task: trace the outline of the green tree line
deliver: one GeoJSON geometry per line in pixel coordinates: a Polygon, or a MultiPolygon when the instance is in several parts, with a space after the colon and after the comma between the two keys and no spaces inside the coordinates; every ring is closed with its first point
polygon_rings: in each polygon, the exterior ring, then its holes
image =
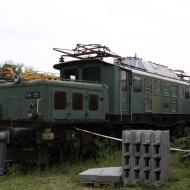
{"type": "Polygon", "coordinates": [[[20,74],[26,71],[34,71],[34,69],[32,67],[26,66],[22,63],[15,63],[12,61],[6,61],[0,65],[0,68],[4,69],[5,68],[12,68],[14,73],[16,74],[20,74]]]}

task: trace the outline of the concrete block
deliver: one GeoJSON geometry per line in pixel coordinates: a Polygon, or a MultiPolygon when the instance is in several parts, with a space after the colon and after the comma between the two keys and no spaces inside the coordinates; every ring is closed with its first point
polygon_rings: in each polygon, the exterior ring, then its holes
{"type": "Polygon", "coordinates": [[[132,157],[133,161],[133,165],[132,168],[135,169],[139,170],[138,169],[140,170],[142,166],[142,158],[139,156],[134,156],[132,157]]]}
{"type": "Polygon", "coordinates": [[[164,172],[164,173],[168,173],[169,168],[169,164],[170,160],[169,157],[153,157],[155,158],[151,158],[150,165],[151,163],[151,169],[154,170],[160,170],[164,172]]]}
{"type": "Polygon", "coordinates": [[[123,143],[122,148],[123,155],[132,155],[132,144],[130,143],[123,143]]]}
{"type": "Polygon", "coordinates": [[[123,168],[127,168],[131,169],[133,166],[133,157],[129,155],[125,155],[127,156],[123,156],[123,158],[122,162],[123,168]]]}
{"type": "Polygon", "coordinates": [[[142,130],[142,144],[151,144],[152,140],[152,135],[153,131],[149,130],[142,130]]]}
{"type": "Polygon", "coordinates": [[[152,144],[151,155],[153,157],[168,157],[170,154],[170,146],[168,145],[156,144],[152,144]]]}
{"type": "Polygon", "coordinates": [[[142,130],[132,130],[132,143],[135,144],[141,144],[142,139],[141,135],[142,137],[142,130]]]}
{"type": "Polygon", "coordinates": [[[151,183],[154,184],[163,184],[166,179],[167,176],[165,175],[163,171],[159,170],[152,170],[151,173],[151,183]]]}
{"type": "Polygon", "coordinates": [[[79,174],[80,179],[86,182],[94,182],[110,184],[119,183],[121,180],[122,172],[122,168],[120,167],[109,167],[107,168],[95,168],[89,169],[79,174]]]}
{"type": "Polygon", "coordinates": [[[151,182],[151,170],[149,169],[143,169],[142,172],[142,181],[147,182],[151,182]]]}
{"type": "Polygon", "coordinates": [[[161,184],[167,179],[168,173],[170,153],[169,131],[163,131],[141,130],[130,130],[132,131],[127,131],[123,133],[123,138],[128,138],[123,140],[122,152],[123,156],[123,181],[126,182],[135,183],[139,181],[149,182],[153,184],[161,184]]]}
{"type": "Polygon", "coordinates": [[[142,169],[145,170],[150,170],[151,168],[151,157],[147,156],[144,157],[143,155],[142,160],[142,169]]]}
{"type": "Polygon", "coordinates": [[[136,183],[141,181],[142,179],[142,173],[140,169],[136,169],[132,168],[134,169],[124,169],[123,172],[123,180],[126,184],[127,182],[130,183],[136,183]]]}
{"type": "Polygon", "coordinates": [[[129,182],[133,180],[132,175],[132,169],[130,168],[123,168],[123,173],[122,177],[125,182],[128,181],[129,181],[129,182]]]}
{"type": "Polygon", "coordinates": [[[152,142],[153,144],[158,145],[156,144],[168,145],[170,141],[168,140],[170,140],[169,137],[169,131],[153,131],[153,135],[152,139],[153,137],[152,142]]]}
{"type": "Polygon", "coordinates": [[[123,143],[127,143],[131,144],[132,142],[132,135],[131,130],[126,130],[124,131],[123,131],[122,135],[123,143]]]}
{"type": "Polygon", "coordinates": [[[139,182],[142,181],[142,173],[141,169],[133,169],[132,171],[133,175],[132,173],[133,177],[132,175],[133,179],[133,183],[139,182]]]}
{"type": "Polygon", "coordinates": [[[133,143],[132,146],[132,155],[134,156],[138,156],[142,155],[142,144],[140,143],[133,143]]]}
{"type": "Polygon", "coordinates": [[[152,131],[148,130],[147,131],[143,131],[142,134],[142,155],[145,156],[151,156],[152,148],[152,131]]]}
{"type": "Polygon", "coordinates": [[[142,156],[147,157],[145,156],[150,157],[151,156],[152,150],[152,144],[146,144],[142,143],[142,156]]]}

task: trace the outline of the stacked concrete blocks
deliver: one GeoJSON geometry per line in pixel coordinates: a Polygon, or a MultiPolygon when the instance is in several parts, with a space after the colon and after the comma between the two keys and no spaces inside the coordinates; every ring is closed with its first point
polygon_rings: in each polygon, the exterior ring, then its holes
{"type": "Polygon", "coordinates": [[[123,177],[124,183],[127,182],[134,183],[142,181],[151,183],[156,184],[162,184],[167,179],[170,153],[169,131],[163,131],[141,130],[128,130],[123,132],[123,143],[122,147],[123,167],[123,177]]]}

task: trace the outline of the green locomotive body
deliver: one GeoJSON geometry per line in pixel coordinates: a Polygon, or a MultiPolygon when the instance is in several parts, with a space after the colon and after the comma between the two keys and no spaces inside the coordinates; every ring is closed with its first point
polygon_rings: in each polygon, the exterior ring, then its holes
{"type": "Polygon", "coordinates": [[[62,156],[62,151],[72,149],[76,152],[80,151],[84,152],[85,147],[93,147],[93,137],[76,132],[76,128],[87,129],[91,131],[100,132],[109,135],[116,135],[121,134],[121,131],[129,127],[140,128],[150,128],[157,129],[157,127],[175,129],[175,126],[187,124],[190,122],[190,90],[189,81],[183,79],[183,75],[179,75],[174,71],[164,66],[149,62],[147,62],[135,57],[122,58],[112,54],[100,50],[94,51],[94,47],[91,49],[88,47],[86,55],[92,53],[96,53],[97,57],[87,58],[80,57],[85,52],[81,51],[77,53],[67,55],[77,57],[79,59],[65,62],[61,58],[59,63],[54,65],[54,68],[59,70],[61,79],[56,81],[48,80],[25,81],[7,82],[0,84],[0,125],[1,131],[5,130],[10,132],[10,142],[7,155],[9,160],[23,161],[30,160],[39,160],[44,163],[49,156],[58,157],[57,152],[62,156]],[[103,57],[109,57],[110,55],[116,58],[113,62],[104,61],[103,57]]]}

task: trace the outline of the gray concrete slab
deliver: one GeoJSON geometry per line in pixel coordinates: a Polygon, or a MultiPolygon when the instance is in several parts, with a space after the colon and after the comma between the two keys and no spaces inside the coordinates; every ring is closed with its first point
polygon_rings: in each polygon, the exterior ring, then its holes
{"type": "Polygon", "coordinates": [[[122,168],[120,167],[108,167],[106,168],[95,168],[89,169],[83,172],[79,173],[79,175],[80,179],[86,182],[93,182],[104,183],[113,184],[121,182],[122,172],[122,168]]]}

